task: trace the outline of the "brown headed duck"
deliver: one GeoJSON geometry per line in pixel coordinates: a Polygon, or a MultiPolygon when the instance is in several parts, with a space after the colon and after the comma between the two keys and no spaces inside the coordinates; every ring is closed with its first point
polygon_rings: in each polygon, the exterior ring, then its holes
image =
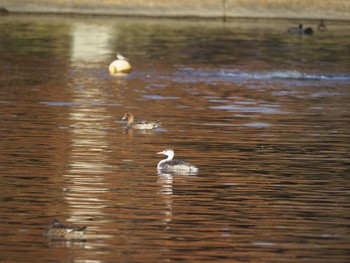
{"type": "Polygon", "coordinates": [[[134,116],[132,113],[128,112],[122,117],[122,120],[127,120],[127,126],[128,128],[139,129],[147,129],[145,130],[154,129],[160,127],[161,123],[162,122],[156,121],[148,121],[140,120],[136,121],[134,120],[134,116]]]}

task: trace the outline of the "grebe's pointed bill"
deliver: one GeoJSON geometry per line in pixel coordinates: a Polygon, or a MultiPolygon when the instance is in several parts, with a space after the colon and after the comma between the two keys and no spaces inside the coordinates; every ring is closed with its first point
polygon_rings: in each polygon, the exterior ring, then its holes
{"type": "Polygon", "coordinates": [[[166,149],[162,151],[157,153],[158,154],[160,154],[169,155],[167,156],[172,155],[174,154],[174,151],[171,149],[166,149]]]}

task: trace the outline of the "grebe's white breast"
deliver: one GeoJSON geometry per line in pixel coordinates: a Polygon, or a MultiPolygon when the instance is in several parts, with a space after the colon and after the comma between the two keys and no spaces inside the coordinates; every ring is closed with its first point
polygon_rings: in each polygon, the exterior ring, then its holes
{"type": "Polygon", "coordinates": [[[157,166],[158,172],[183,172],[194,173],[198,171],[198,169],[196,166],[186,162],[179,160],[175,160],[173,159],[174,155],[174,151],[171,149],[167,149],[165,150],[156,154],[162,154],[167,155],[167,158],[160,161],[157,166]]]}

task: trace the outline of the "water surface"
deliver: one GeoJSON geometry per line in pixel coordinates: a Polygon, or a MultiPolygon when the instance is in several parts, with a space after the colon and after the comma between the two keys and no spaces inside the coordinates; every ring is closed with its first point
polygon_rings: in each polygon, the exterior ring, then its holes
{"type": "MultiPolygon", "coordinates": [[[[349,23],[330,21],[326,32],[316,32],[312,37],[287,34],[287,29],[299,21],[270,20],[240,20],[228,22],[149,20],[132,19],[5,16],[0,19],[0,124],[0,261],[11,262],[179,262],[349,262],[350,190],[349,184],[350,78],[349,23]],[[77,225],[88,225],[85,242],[52,242],[42,235],[53,218],[77,225]],[[199,173],[193,176],[183,175],[157,174],[156,166],[162,156],[155,154],[166,148],[174,148],[176,157],[199,166],[199,173]],[[127,110],[133,112],[138,119],[161,120],[163,128],[152,131],[127,130],[121,118],[127,110]],[[108,65],[115,57],[117,51],[128,57],[134,68],[129,76],[112,76],[107,73],[108,65]]],[[[309,21],[314,27],[319,21],[309,21]]]]}

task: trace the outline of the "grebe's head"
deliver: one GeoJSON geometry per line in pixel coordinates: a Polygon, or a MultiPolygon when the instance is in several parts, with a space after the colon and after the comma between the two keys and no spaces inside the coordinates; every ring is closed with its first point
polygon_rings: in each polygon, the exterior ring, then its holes
{"type": "Polygon", "coordinates": [[[168,156],[168,157],[172,156],[173,158],[174,154],[174,151],[171,149],[166,149],[162,151],[157,153],[158,154],[163,154],[168,156]]]}
{"type": "Polygon", "coordinates": [[[130,112],[129,112],[125,113],[125,114],[122,118],[122,120],[133,120],[134,118],[133,114],[130,112]]]}

